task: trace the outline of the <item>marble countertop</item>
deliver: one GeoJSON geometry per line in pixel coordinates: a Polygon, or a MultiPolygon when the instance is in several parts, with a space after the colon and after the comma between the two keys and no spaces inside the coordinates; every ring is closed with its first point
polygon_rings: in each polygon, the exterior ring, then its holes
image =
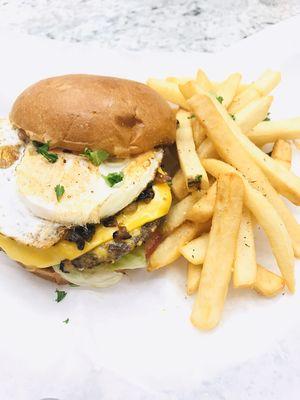
{"type": "Polygon", "coordinates": [[[105,48],[111,48],[131,50],[171,50],[215,52],[270,25],[300,13],[300,0],[209,0],[188,1],[178,0],[78,0],[0,0],[0,26],[6,30],[72,42],[86,42],[95,41],[105,48]]]}

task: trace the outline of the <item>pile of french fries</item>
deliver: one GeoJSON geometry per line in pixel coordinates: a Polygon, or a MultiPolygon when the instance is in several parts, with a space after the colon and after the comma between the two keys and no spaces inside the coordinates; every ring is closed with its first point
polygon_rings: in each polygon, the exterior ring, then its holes
{"type": "Polygon", "coordinates": [[[149,258],[149,272],[169,265],[182,256],[187,260],[187,295],[196,294],[190,321],[198,328],[208,330],[219,324],[231,279],[235,288],[246,288],[268,297],[281,293],[286,286],[291,293],[295,291],[294,257],[300,257],[300,226],[281,196],[300,206],[300,178],[290,171],[292,157],[291,142],[300,138],[300,117],[273,122],[268,116],[273,97],[269,94],[280,82],[281,77],[279,72],[267,70],[252,84],[243,84],[241,74],[235,72],[222,82],[212,82],[203,71],[199,70],[195,78],[187,77],[169,77],[164,80],[149,79],[147,84],[174,105],[177,121],[176,143],[180,168],[172,179],[174,202],[163,226],[164,239],[149,258]],[[255,246],[254,229],[256,224],[262,227],[268,239],[279,268],[278,273],[274,273],[257,263],[255,246]],[[261,147],[273,142],[273,151],[267,154],[261,147]]]}

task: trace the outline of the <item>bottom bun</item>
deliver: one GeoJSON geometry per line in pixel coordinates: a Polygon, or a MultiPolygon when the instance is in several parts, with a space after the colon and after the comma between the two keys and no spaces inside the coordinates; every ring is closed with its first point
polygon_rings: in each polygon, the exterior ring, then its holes
{"type": "MultiPolygon", "coordinates": [[[[49,268],[44,268],[33,270],[35,271],[29,271],[27,268],[27,271],[32,273],[39,277],[44,279],[55,283],[59,285],[69,284],[69,282],[56,272],[54,271],[52,267],[47,267],[49,268]]],[[[20,265],[26,269],[26,267],[22,264],[20,262],[20,265]]]]}

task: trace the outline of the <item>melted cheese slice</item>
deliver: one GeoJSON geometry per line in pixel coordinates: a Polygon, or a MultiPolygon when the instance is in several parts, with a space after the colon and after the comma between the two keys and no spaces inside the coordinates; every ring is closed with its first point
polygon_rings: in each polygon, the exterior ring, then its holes
{"type": "MultiPolygon", "coordinates": [[[[112,239],[112,235],[118,229],[115,227],[105,227],[99,224],[91,241],[86,243],[83,250],[78,250],[76,244],[63,240],[50,248],[40,249],[24,245],[10,238],[0,234],[0,246],[8,256],[10,258],[21,263],[29,268],[44,268],[58,264],[64,259],[72,260],[102,244],[112,239]]],[[[155,220],[167,214],[171,205],[172,198],[170,189],[167,184],[155,184],[153,188],[155,196],[148,204],[140,202],[135,212],[131,214],[120,214],[117,218],[119,224],[124,225],[129,232],[147,223],[155,220]]]]}

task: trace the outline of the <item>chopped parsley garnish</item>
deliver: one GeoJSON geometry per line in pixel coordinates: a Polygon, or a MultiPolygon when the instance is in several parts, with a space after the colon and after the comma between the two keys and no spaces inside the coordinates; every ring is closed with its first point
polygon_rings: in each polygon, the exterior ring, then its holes
{"type": "Polygon", "coordinates": [[[104,150],[98,150],[92,151],[91,149],[87,148],[85,148],[84,152],[82,155],[86,157],[91,161],[93,165],[98,166],[109,157],[109,153],[104,150]]]}
{"type": "Polygon", "coordinates": [[[54,153],[50,153],[49,150],[50,145],[50,141],[44,144],[36,141],[33,141],[33,145],[35,146],[37,152],[46,158],[48,162],[53,163],[54,163],[57,161],[58,157],[58,155],[54,153]]]}
{"type": "Polygon", "coordinates": [[[180,125],[180,123],[176,118],[176,128],[178,129],[180,125]]]}
{"type": "Polygon", "coordinates": [[[56,296],[57,296],[55,300],[58,304],[60,302],[66,297],[67,293],[68,292],[57,290],[56,288],[56,296]]]}
{"type": "Polygon", "coordinates": [[[192,116],[186,117],[189,119],[195,118],[196,117],[195,114],[190,115],[192,116]]]}
{"type": "Polygon", "coordinates": [[[224,100],[222,96],[217,96],[216,98],[222,105],[223,100],[224,100]]]}
{"type": "Polygon", "coordinates": [[[197,175],[195,178],[195,182],[199,183],[199,181],[200,183],[202,179],[202,175],[197,175]]]}
{"type": "Polygon", "coordinates": [[[110,173],[107,175],[102,177],[105,179],[105,180],[108,186],[112,187],[123,180],[124,176],[123,172],[113,172],[115,173],[110,173]]]}
{"type": "Polygon", "coordinates": [[[68,324],[69,322],[69,318],[67,318],[67,319],[63,321],[63,323],[68,324]]]}
{"type": "Polygon", "coordinates": [[[64,186],[63,186],[59,184],[55,186],[55,191],[58,202],[60,201],[65,191],[64,186]]]}
{"type": "Polygon", "coordinates": [[[231,118],[234,120],[236,120],[236,118],[234,114],[230,114],[231,118]]]}
{"type": "Polygon", "coordinates": [[[264,120],[265,121],[270,121],[270,111],[269,113],[268,111],[267,116],[264,120]]]}

